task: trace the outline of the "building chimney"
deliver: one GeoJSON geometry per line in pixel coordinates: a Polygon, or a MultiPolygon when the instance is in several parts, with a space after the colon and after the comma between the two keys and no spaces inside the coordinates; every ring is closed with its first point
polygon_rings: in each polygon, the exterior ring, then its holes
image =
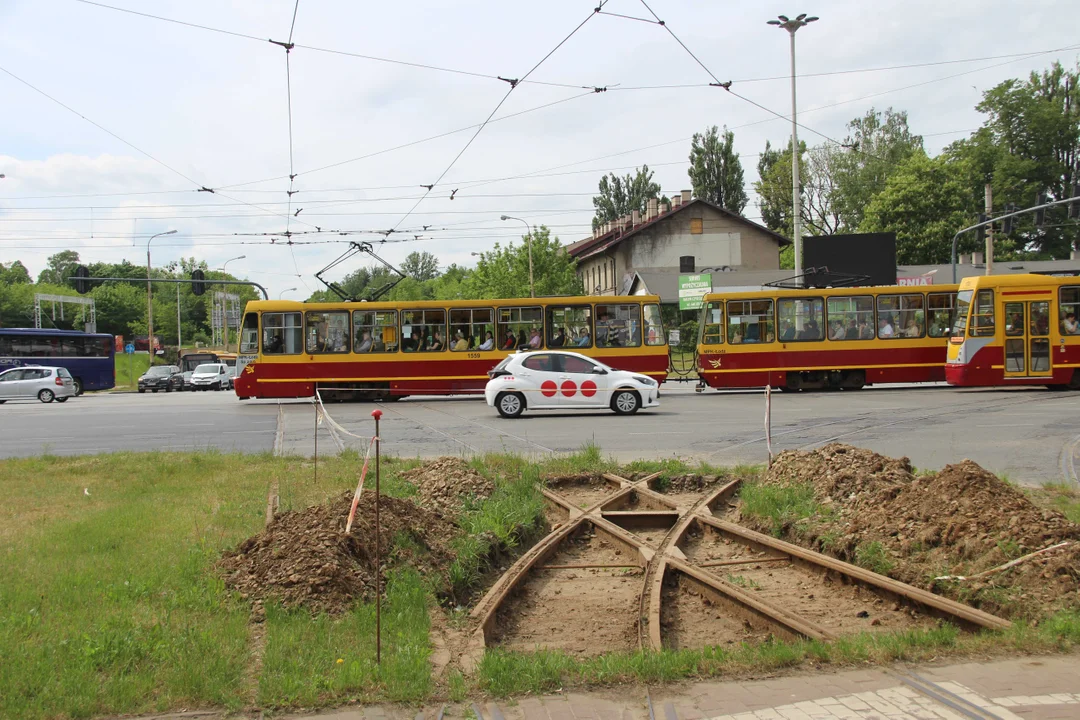
{"type": "Polygon", "coordinates": [[[624,231],[628,230],[631,226],[631,217],[628,213],[621,218],[621,229],[624,231]]]}
{"type": "Polygon", "coordinates": [[[681,206],[682,198],[681,193],[676,195],[671,199],[672,203],[672,207],[677,208],[681,206]]]}
{"type": "Polygon", "coordinates": [[[1072,250],[1070,253],[1070,260],[1075,260],[1073,261],[1080,259],[1080,253],[1076,250],[1072,250]]]}
{"type": "Polygon", "coordinates": [[[690,202],[692,197],[692,190],[681,190],[682,204],[686,204],[690,202]]]}
{"type": "Polygon", "coordinates": [[[651,220],[657,217],[658,211],[658,201],[655,197],[647,200],[647,220],[651,220]]]}
{"type": "Polygon", "coordinates": [[[670,211],[672,207],[670,201],[661,203],[661,207],[660,212],[662,213],[666,213],[670,211]]]}
{"type": "Polygon", "coordinates": [[[972,252],[972,265],[982,265],[984,261],[984,254],[981,252],[972,252]]]}
{"type": "Polygon", "coordinates": [[[632,221],[632,225],[635,226],[641,223],[641,215],[640,210],[633,210],[631,215],[632,221]]]}

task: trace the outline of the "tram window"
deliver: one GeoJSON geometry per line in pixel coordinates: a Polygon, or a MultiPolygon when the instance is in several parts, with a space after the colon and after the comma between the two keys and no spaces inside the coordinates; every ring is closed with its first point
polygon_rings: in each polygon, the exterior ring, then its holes
{"type": "Polygon", "coordinates": [[[956,293],[930,293],[927,297],[927,332],[930,337],[944,337],[949,334],[949,330],[954,324],[956,317],[955,305],[956,293]]]}
{"type": "Polygon", "coordinates": [[[493,317],[493,310],[489,308],[468,308],[464,309],[450,309],[450,328],[451,332],[450,349],[454,351],[465,351],[481,349],[486,350],[494,349],[495,343],[493,317]]]}
{"type": "MultiPolygon", "coordinates": [[[[589,347],[593,346],[592,333],[592,308],[588,305],[580,306],[548,306],[547,311],[547,324],[552,334],[557,330],[561,330],[565,340],[565,347],[589,347]]],[[[502,322],[500,318],[500,327],[502,322]]]]}
{"type": "Polygon", "coordinates": [[[702,337],[701,342],[705,345],[715,345],[722,344],[724,340],[723,303],[719,301],[709,302],[705,309],[702,324],[702,337]]]}
{"type": "Polygon", "coordinates": [[[258,314],[253,312],[245,314],[241,331],[241,337],[239,347],[239,353],[255,353],[258,349],[258,329],[259,321],[258,314]]]}
{"type": "Polygon", "coordinates": [[[1080,334],[1080,327],[1078,323],[1080,319],[1080,286],[1061,287],[1059,296],[1060,314],[1060,329],[1062,335],[1073,335],[1080,334]]]}
{"type": "Polygon", "coordinates": [[[1005,303],[1004,309],[1005,327],[1005,336],[1022,336],[1024,333],[1024,304],[1020,302],[1015,303],[1005,303]]]}
{"type": "Polygon", "coordinates": [[[844,296],[827,298],[827,306],[828,336],[830,340],[865,340],[874,338],[874,301],[872,296],[844,296]]]}
{"type": "Polygon", "coordinates": [[[994,304],[993,290],[981,290],[977,293],[972,311],[972,323],[969,331],[971,336],[991,336],[995,334],[994,304]]]}
{"type": "Polygon", "coordinates": [[[263,329],[263,340],[262,353],[267,354],[299,354],[302,350],[303,333],[301,312],[290,312],[288,313],[264,313],[262,317],[263,329]]]}
{"type": "Polygon", "coordinates": [[[727,328],[727,340],[732,343],[749,343],[772,342],[774,338],[773,299],[764,299],[762,300],[728,301],[727,306],[728,321],[727,328]]]}
{"type": "Polygon", "coordinates": [[[663,329],[663,325],[661,312],[658,304],[645,304],[644,309],[645,337],[644,338],[646,346],[661,346],[666,344],[666,339],[663,329]]]}
{"type": "Polygon", "coordinates": [[[365,310],[363,311],[353,311],[353,348],[355,353],[389,353],[396,352],[398,344],[397,321],[397,312],[393,310],[373,311],[365,310]]]}
{"type": "Polygon", "coordinates": [[[446,349],[446,311],[441,309],[431,310],[409,310],[401,312],[401,325],[402,351],[407,352],[438,352],[446,349]]]}
{"type": "Polygon", "coordinates": [[[877,300],[877,310],[878,320],[877,335],[879,339],[920,338],[925,335],[924,295],[920,294],[888,295],[880,295],[877,300]]]}
{"type": "Polygon", "coordinates": [[[641,343],[641,333],[640,306],[636,304],[610,304],[606,305],[596,304],[596,347],[639,347],[641,343]]]}
{"type": "Polygon", "coordinates": [[[823,339],[822,329],[824,321],[824,304],[822,298],[798,298],[788,299],[777,300],[778,317],[780,325],[779,338],[782,342],[813,341],[818,341],[823,339]]]}
{"type": "Polygon", "coordinates": [[[324,354],[345,353],[349,352],[349,315],[347,311],[336,311],[330,312],[308,311],[305,318],[306,328],[306,353],[311,354],[324,354]]]}
{"type": "Polygon", "coordinates": [[[1030,326],[1029,334],[1035,336],[1045,336],[1049,335],[1049,301],[1030,302],[1029,319],[1030,326]]]}

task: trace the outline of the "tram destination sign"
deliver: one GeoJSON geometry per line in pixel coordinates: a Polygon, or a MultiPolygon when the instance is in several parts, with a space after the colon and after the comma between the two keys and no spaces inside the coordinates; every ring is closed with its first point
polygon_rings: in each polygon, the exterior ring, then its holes
{"type": "Polygon", "coordinates": [[[680,275],[678,288],[679,306],[680,310],[697,310],[702,308],[704,296],[712,291],[712,285],[711,274],[695,274],[693,275],[680,275]]]}

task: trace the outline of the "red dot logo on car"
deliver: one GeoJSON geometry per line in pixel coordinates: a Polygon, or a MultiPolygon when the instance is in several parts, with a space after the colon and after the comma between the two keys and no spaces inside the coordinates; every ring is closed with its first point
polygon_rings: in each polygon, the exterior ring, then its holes
{"type": "Polygon", "coordinates": [[[561,388],[562,394],[567,397],[570,397],[576,394],[577,390],[577,385],[573,381],[567,380],[562,383],[561,388]]]}
{"type": "Polygon", "coordinates": [[[581,391],[582,395],[588,398],[592,397],[596,394],[597,390],[597,386],[592,380],[587,380],[582,383],[581,387],[581,391]]]}
{"type": "Polygon", "coordinates": [[[549,380],[543,382],[541,386],[541,390],[542,394],[546,397],[553,397],[557,392],[557,384],[553,381],[549,380]]]}

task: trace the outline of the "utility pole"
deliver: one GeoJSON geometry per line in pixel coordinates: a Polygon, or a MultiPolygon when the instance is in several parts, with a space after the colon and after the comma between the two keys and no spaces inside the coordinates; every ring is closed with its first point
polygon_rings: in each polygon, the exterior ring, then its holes
{"type": "MultiPolygon", "coordinates": [[[[991,275],[993,268],[993,254],[994,250],[993,225],[991,224],[986,227],[985,246],[985,275],[991,275]]],[[[992,186],[990,182],[985,183],[985,213],[988,218],[992,217],[993,208],[992,193],[992,186]]]]}
{"type": "Polygon", "coordinates": [[[177,283],[177,322],[178,344],[178,357],[182,347],[181,324],[180,286],[181,284],[177,283]]]}
{"type": "Polygon", "coordinates": [[[177,233],[176,229],[165,232],[156,234],[150,237],[147,244],[147,290],[148,312],[148,351],[150,358],[150,366],[152,366],[155,356],[153,329],[152,301],[151,282],[151,257],[150,246],[154,238],[164,235],[169,235],[177,233]]]}

